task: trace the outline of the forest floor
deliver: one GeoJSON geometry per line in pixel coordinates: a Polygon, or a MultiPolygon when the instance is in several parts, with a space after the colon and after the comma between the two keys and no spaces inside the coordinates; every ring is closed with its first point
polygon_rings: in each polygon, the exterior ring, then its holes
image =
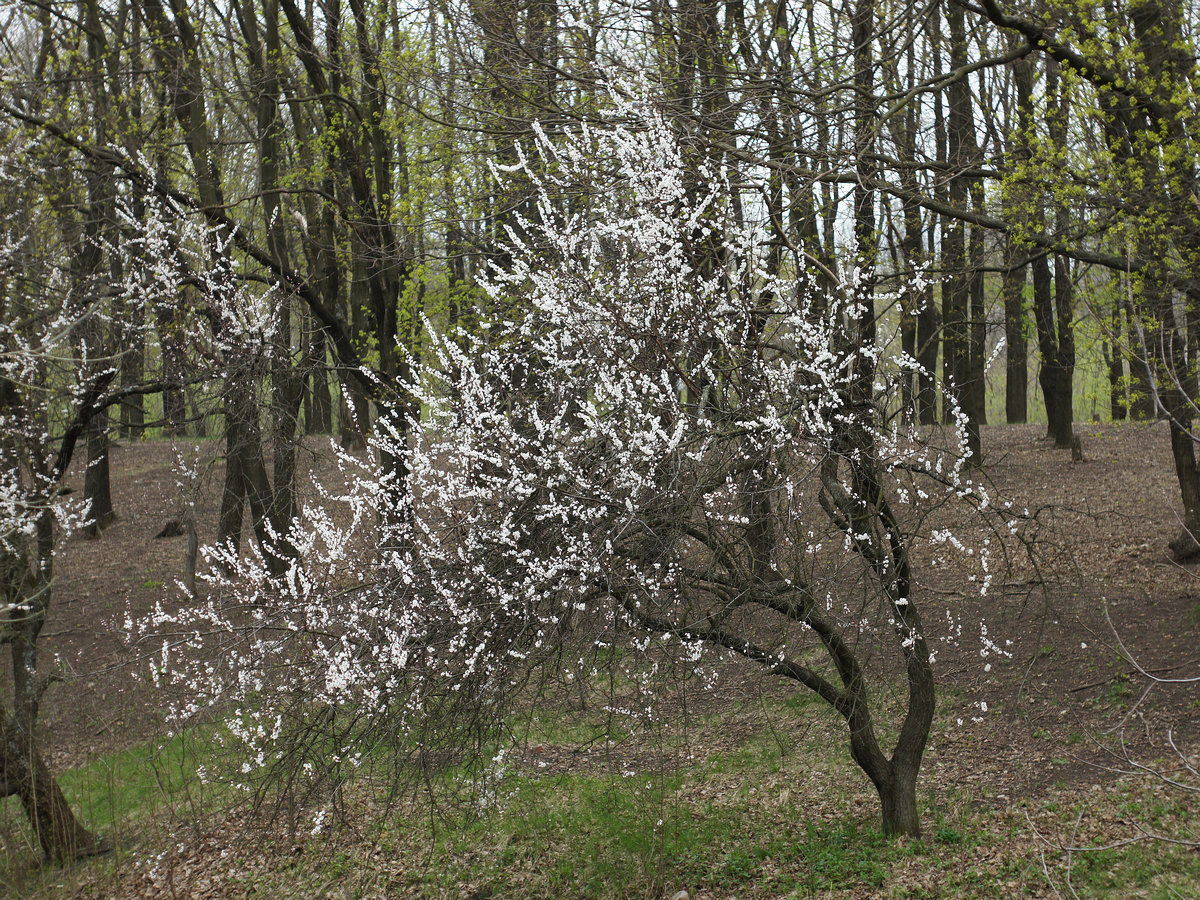
{"type": "MultiPolygon", "coordinates": [[[[614,743],[587,740],[587,711],[514,751],[507,810],[469,820],[448,812],[436,834],[396,804],[346,792],[346,822],[317,836],[306,812],[253,817],[244,804],[232,813],[215,790],[197,787],[187,770],[206,750],[203,736],[165,741],[164,696],[147,683],[125,622],[147,615],[183,573],[186,538],[153,538],[191,495],[204,541],[216,520],[220,468],[217,442],[132,441],[113,451],[113,492],[118,518],[99,541],[72,537],[57,558],[54,604],[43,633],[42,650],[65,676],[47,695],[40,722],[43,753],[86,820],[114,835],[120,851],[112,857],[55,870],[38,864],[15,797],[0,806],[0,888],[22,896],[437,896],[486,898],[560,896],[704,897],[959,897],[1031,896],[1200,897],[1200,847],[1200,820],[1200,793],[1182,765],[1200,766],[1200,683],[1155,684],[1143,672],[1174,679],[1200,676],[1200,569],[1174,564],[1165,547],[1178,532],[1179,503],[1165,424],[1079,425],[1085,461],[1044,442],[1042,425],[984,428],[985,477],[994,496],[1035,517],[1037,564],[1015,552],[985,598],[953,568],[916,580],[913,593],[934,633],[979,630],[1012,655],[981,656],[977,635],[938,645],[939,713],[921,780],[925,841],[884,842],[876,833],[877,799],[850,760],[838,722],[789,688],[730,662],[716,692],[681,687],[683,728],[660,725],[614,743]],[[193,488],[181,488],[172,465],[180,451],[204,473],[193,488]]],[[[328,473],[327,455],[313,450],[308,468],[328,473]]]]}

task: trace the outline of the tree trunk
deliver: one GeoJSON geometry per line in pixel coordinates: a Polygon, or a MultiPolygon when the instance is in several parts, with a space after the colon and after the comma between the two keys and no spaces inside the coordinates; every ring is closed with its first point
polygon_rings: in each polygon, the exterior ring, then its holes
{"type": "MultiPolygon", "coordinates": [[[[128,324],[122,326],[124,333],[124,350],[121,355],[120,368],[121,386],[127,388],[144,380],[146,354],[145,339],[145,309],[143,303],[135,301],[131,307],[126,307],[124,313],[128,318],[128,324]]],[[[125,438],[137,439],[143,437],[145,421],[145,399],[143,394],[132,394],[123,400],[120,406],[120,435],[125,438]]]]}
{"type": "Polygon", "coordinates": [[[1181,407],[1171,418],[1170,425],[1172,452],[1184,507],[1184,513],[1181,532],[1169,545],[1176,560],[1180,562],[1192,561],[1200,557],[1200,476],[1195,453],[1195,440],[1191,433],[1192,420],[1181,407]]]}
{"type": "Polygon", "coordinates": [[[904,731],[909,737],[908,746],[898,746],[892,760],[887,760],[879,749],[874,737],[869,715],[852,714],[848,719],[851,732],[851,754],[855,761],[870,779],[878,794],[881,806],[881,831],[888,836],[921,837],[920,815],[916,797],[917,777],[933,713],[932,677],[929,677],[926,696],[913,705],[914,694],[910,691],[910,707],[904,731]]]}
{"type": "Polygon", "coordinates": [[[878,235],[876,229],[876,192],[868,186],[875,177],[875,167],[872,161],[875,135],[878,127],[876,106],[874,102],[874,58],[873,49],[875,18],[874,0],[857,0],[852,21],[855,68],[854,84],[856,97],[854,144],[857,176],[853,193],[855,246],[858,280],[853,289],[857,307],[855,345],[860,351],[855,364],[858,378],[855,386],[864,401],[873,396],[874,388],[877,329],[874,292],[878,235]]]}
{"type": "MultiPolygon", "coordinates": [[[[933,425],[937,420],[936,367],[940,342],[942,353],[942,422],[948,422],[952,416],[945,390],[949,383],[947,377],[952,373],[952,362],[946,354],[947,347],[944,334],[945,318],[945,284],[940,284],[938,290],[944,301],[940,307],[931,302],[923,323],[919,322],[918,344],[926,353],[923,362],[928,361],[928,378],[920,393],[927,398],[927,405],[923,405],[921,423],[933,425]],[[927,337],[920,336],[922,330],[927,337]]],[[[935,159],[942,161],[949,161],[944,95],[943,91],[934,91],[933,96],[933,124],[935,159]]],[[[930,250],[931,268],[936,272],[945,270],[946,248],[938,239],[939,230],[945,236],[945,216],[930,215],[929,229],[926,245],[930,250]],[[940,252],[940,259],[934,256],[940,252]]],[[[945,71],[942,42],[941,4],[933,4],[930,9],[927,34],[931,45],[934,72],[945,71]]],[[[948,178],[934,179],[933,190],[937,201],[948,202],[948,178]]]]}
{"type": "Polygon", "coordinates": [[[901,773],[895,771],[890,783],[882,787],[876,785],[882,808],[882,830],[885,835],[917,837],[921,836],[920,816],[916,798],[916,771],[901,777],[901,773]]]}
{"type": "MultiPolygon", "coordinates": [[[[343,379],[339,423],[339,443],[345,449],[360,451],[366,448],[366,437],[371,431],[370,403],[355,381],[343,379]]],[[[352,276],[349,293],[350,319],[356,340],[366,342],[369,327],[365,308],[369,300],[369,288],[364,264],[357,259],[352,264],[352,276]]]]}
{"type": "Polygon", "coordinates": [[[917,316],[917,359],[921,367],[918,377],[917,409],[920,423],[924,425],[934,425],[937,420],[937,395],[935,378],[938,359],[939,341],[939,319],[937,307],[934,300],[932,286],[927,284],[923,304],[917,316]]]}
{"type": "Polygon", "coordinates": [[[227,548],[235,557],[240,549],[242,524],[244,513],[244,478],[242,474],[242,456],[238,445],[239,435],[227,426],[226,435],[226,463],[218,525],[217,546],[227,548]]]}
{"type": "MultiPolygon", "coordinates": [[[[36,729],[41,697],[47,682],[38,677],[38,638],[50,604],[53,584],[54,518],[49,506],[37,518],[34,535],[12,536],[0,546],[0,595],[22,603],[26,610],[21,617],[7,621],[12,663],[12,711],[0,699],[0,796],[18,795],[45,855],[58,862],[111,850],[111,844],[95,837],[78,823],[55,780],[51,777],[36,746],[36,729]]],[[[4,447],[0,444],[0,457],[5,456],[4,447]]]]}
{"type": "MultiPolygon", "coordinates": [[[[971,226],[969,241],[969,329],[968,384],[972,419],[978,426],[987,424],[986,399],[987,327],[984,282],[984,230],[978,226],[971,226]]],[[[976,212],[985,213],[983,183],[977,178],[970,183],[970,194],[972,207],[976,212]]],[[[972,135],[970,142],[973,156],[978,154],[977,143],[972,135]]]]}
{"type": "Polygon", "coordinates": [[[1055,307],[1040,376],[1047,410],[1048,436],[1053,439],[1057,448],[1064,449],[1071,447],[1074,439],[1073,375],[1075,363],[1075,350],[1072,324],[1073,290],[1067,261],[1062,256],[1056,257],[1054,287],[1055,307]]]}
{"type": "Polygon", "coordinates": [[[1156,417],[1159,413],[1156,399],[1151,366],[1152,350],[1142,341],[1143,335],[1134,319],[1135,314],[1129,301],[1124,301],[1123,305],[1128,336],[1128,345],[1131,349],[1130,360],[1131,392],[1129,418],[1139,421],[1147,421],[1156,417]]]}
{"type": "Polygon", "coordinates": [[[164,432],[171,437],[182,436],[185,432],[187,416],[185,394],[182,386],[184,358],[181,332],[183,327],[175,310],[160,304],[155,308],[156,328],[158,332],[161,358],[161,379],[164,384],[162,395],[164,432]]]}
{"type": "MultiPolygon", "coordinates": [[[[923,231],[920,206],[915,201],[905,201],[902,206],[904,231],[900,246],[909,281],[904,290],[905,296],[901,312],[902,350],[919,365],[916,373],[904,372],[902,402],[907,414],[914,420],[924,422],[927,415],[925,408],[931,399],[923,395],[932,388],[929,377],[932,367],[925,367],[928,322],[922,322],[932,308],[932,290],[922,277],[919,289],[915,279],[926,261],[923,243],[923,231]]],[[[915,106],[910,106],[904,115],[898,135],[898,151],[902,159],[916,162],[917,116],[915,106]]],[[[915,87],[915,59],[911,43],[907,52],[908,75],[906,89],[912,91],[915,87]]],[[[915,175],[907,170],[902,176],[902,183],[915,197],[920,191],[915,175]]]]}
{"type": "Polygon", "coordinates": [[[1127,384],[1125,377],[1122,316],[1120,294],[1121,286],[1120,279],[1113,277],[1112,282],[1114,290],[1118,292],[1115,296],[1109,313],[1104,317],[1104,336],[1102,340],[1102,353],[1109,381],[1110,414],[1113,422],[1125,419],[1127,414],[1126,396],[1127,384]]]}
{"type": "Polygon", "coordinates": [[[106,527],[117,518],[112,505],[109,457],[110,442],[104,427],[104,414],[93,418],[87,429],[87,459],[84,481],[84,498],[88,506],[88,522],[84,532],[90,537],[98,537],[106,527]]]}
{"type": "Polygon", "coordinates": [[[1038,376],[1047,413],[1047,436],[1054,440],[1056,447],[1064,449],[1071,447],[1073,436],[1071,398],[1071,379],[1061,362],[1059,343],[1056,333],[1053,300],[1053,281],[1045,254],[1037,254],[1032,261],[1035,321],[1037,326],[1039,350],[1041,358],[1038,376]]]}
{"type": "Polygon", "coordinates": [[[1046,405],[1048,424],[1047,436],[1054,441],[1056,447],[1060,449],[1071,448],[1074,436],[1073,423],[1072,382],[1070,369],[1060,364],[1057,359],[1053,358],[1048,361],[1043,361],[1039,374],[1039,379],[1046,405]]]}
{"type": "Polygon", "coordinates": [[[1025,328],[1024,288],[1027,276],[1023,254],[1011,247],[1007,252],[1007,266],[1004,273],[1002,290],[1004,298],[1006,353],[1006,421],[1010,424],[1026,423],[1028,416],[1028,344],[1025,328]]]}
{"type": "Polygon", "coordinates": [[[1127,414],[1127,407],[1125,401],[1125,384],[1124,361],[1116,347],[1110,347],[1107,341],[1102,346],[1108,373],[1110,401],[1110,414],[1113,422],[1124,420],[1127,414]]]}
{"type": "MultiPolygon", "coordinates": [[[[972,371],[969,314],[971,283],[968,271],[965,223],[948,220],[945,225],[944,256],[947,275],[942,286],[944,297],[944,367],[951,382],[951,392],[965,420],[967,449],[972,464],[979,465],[981,458],[981,445],[974,383],[979,373],[972,371]]],[[[966,207],[971,179],[963,170],[976,162],[973,113],[970,94],[965,79],[951,81],[948,94],[947,158],[954,172],[949,181],[949,199],[952,206],[961,209],[966,207]]],[[[967,47],[964,10],[952,3],[948,12],[950,39],[950,65],[954,70],[966,65],[967,47]]]]}
{"type": "Polygon", "coordinates": [[[318,326],[312,330],[309,357],[309,374],[305,424],[306,434],[328,434],[332,429],[332,400],[326,363],[326,347],[324,331],[318,326]]]}
{"type": "MultiPolygon", "coordinates": [[[[1071,448],[1074,440],[1073,377],[1075,362],[1075,348],[1073,326],[1073,284],[1069,261],[1065,256],[1056,253],[1054,260],[1052,306],[1050,293],[1045,282],[1049,277],[1048,264],[1045,257],[1041,257],[1043,267],[1041,293],[1036,301],[1040,306],[1038,317],[1039,341],[1042,358],[1040,378],[1047,411],[1048,435],[1059,449],[1071,448]]],[[[1051,147],[1067,147],[1068,90],[1060,81],[1057,62],[1048,59],[1046,70],[1046,89],[1050,106],[1047,111],[1049,136],[1051,147]]],[[[1054,233],[1065,238],[1069,230],[1069,212],[1065,204],[1058,202],[1054,211],[1054,233]]],[[[1043,218],[1039,210],[1038,221],[1043,218]]]]}
{"type": "Polygon", "coordinates": [[[112,850],[112,842],[85,829],[75,816],[56,781],[50,774],[30,735],[30,730],[6,709],[0,708],[0,794],[18,796],[45,856],[49,859],[60,862],[106,853],[112,850]]]}
{"type": "MultiPolygon", "coordinates": [[[[290,523],[277,523],[272,520],[272,512],[275,507],[274,492],[263,461],[263,446],[258,403],[254,392],[257,379],[245,373],[227,378],[225,420],[227,448],[226,467],[218,532],[218,543],[236,550],[239,546],[244,508],[243,500],[248,502],[253,530],[269,569],[277,573],[282,569],[287,552],[279,537],[290,523]]],[[[285,471],[282,477],[290,477],[290,471],[285,471]]]]}
{"type": "Polygon", "coordinates": [[[368,402],[363,394],[357,390],[355,385],[343,380],[341,393],[339,413],[339,444],[343,449],[361,451],[366,449],[366,437],[370,429],[370,419],[368,411],[368,402]]]}
{"type": "MultiPolygon", "coordinates": [[[[1009,233],[1005,243],[1005,267],[1002,284],[1005,315],[1006,361],[1006,419],[1011,425],[1028,421],[1028,358],[1027,311],[1024,293],[1028,275],[1028,250],[1018,239],[1009,233]]],[[[1029,135],[1033,104],[1033,61],[1028,57],[1023,57],[1013,62],[1011,69],[1016,100],[1016,120],[1007,130],[1009,135],[1006,153],[1014,170],[1025,166],[1030,158],[1029,135]]],[[[1011,220],[1020,221],[1027,213],[1025,209],[1030,192],[1026,184],[1015,182],[1005,186],[1003,197],[1004,215],[1011,220]]],[[[1015,39],[1010,39],[1010,46],[1016,45],[1015,39]]]]}

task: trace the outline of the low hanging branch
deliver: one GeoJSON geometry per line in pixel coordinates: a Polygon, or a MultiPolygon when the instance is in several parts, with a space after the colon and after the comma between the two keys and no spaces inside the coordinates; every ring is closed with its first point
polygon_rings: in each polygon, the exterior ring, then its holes
{"type": "Polygon", "coordinates": [[[107,409],[135,396],[148,396],[198,383],[206,379],[199,378],[165,381],[161,380],[126,386],[105,394],[105,390],[118,373],[114,368],[99,374],[84,390],[76,405],[71,421],[57,442],[59,446],[50,473],[50,488],[59,482],[69,468],[78,439],[87,429],[93,419],[107,409]]]}

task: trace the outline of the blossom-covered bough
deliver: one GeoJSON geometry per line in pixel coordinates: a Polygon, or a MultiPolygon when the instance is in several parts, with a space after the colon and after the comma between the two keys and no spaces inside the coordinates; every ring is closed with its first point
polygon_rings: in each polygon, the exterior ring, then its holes
{"type": "Polygon", "coordinates": [[[63,536],[87,527],[92,518],[88,505],[64,496],[62,481],[81,438],[101,411],[146,386],[111,387],[116,373],[112,366],[76,367],[76,343],[89,318],[97,314],[87,292],[73,289],[63,250],[37,221],[30,186],[38,183],[25,166],[35,153],[20,135],[0,133],[0,343],[0,641],[12,656],[0,695],[0,797],[17,795],[45,856],[61,861],[108,851],[112,843],[88,831],[75,816],[44,761],[36,737],[42,696],[59,673],[44,664],[38,642],[50,608],[54,584],[54,554],[63,536]]]}
{"type": "MultiPolygon", "coordinates": [[[[111,851],[112,842],[88,830],[75,816],[41,756],[37,723],[45,693],[53,683],[66,680],[61,664],[50,661],[40,641],[57,590],[53,562],[64,539],[80,532],[98,534],[98,511],[88,486],[100,461],[107,465],[107,442],[102,458],[91,445],[108,411],[130,397],[183,389],[183,380],[121,382],[117,352],[103,350],[97,334],[109,329],[112,303],[123,309],[161,294],[178,304],[179,274],[184,257],[174,247],[189,237],[179,228],[170,237],[159,219],[133,215],[116,196],[91,182],[86,202],[75,206],[65,169],[37,138],[18,128],[0,128],[0,640],[12,657],[0,690],[0,797],[17,794],[45,856],[60,861],[111,851]],[[74,458],[85,455],[84,500],[76,499],[64,483],[74,458]],[[159,258],[166,284],[143,264],[159,258]],[[113,228],[99,226],[110,209],[117,216],[113,228]],[[109,254],[109,266],[99,265],[101,252],[109,254]]],[[[133,325],[122,332],[133,340],[133,325]]]]}
{"type": "Polygon", "coordinates": [[[155,669],[188,688],[187,715],[215,703],[232,712],[231,731],[251,746],[244,773],[339,772],[377,755],[382,734],[411,761],[448,750],[489,755],[511,700],[540,666],[587,678],[589,649],[621,646],[642,684],[666,657],[699,668],[715,654],[738,655],[819,695],[845,719],[852,755],[878,789],[886,833],[918,834],[915,784],[934,714],[933,661],[912,585],[912,553],[926,508],[947,499],[986,502],[961,476],[961,444],[941,455],[893,416],[875,376],[881,348],[862,339],[864,308],[853,291],[816,293],[800,255],[778,262],[729,173],[688,155],[655,102],[617,86],[606,123],[555,138],[540,132],[514,165],[532,186],[532,199],[510,234],[511,264],[491,272],[485,287],[493,313],[475,333],[431,334],[424,363],[401,389],[421,407],[420,420],[380,430],[373,439],[381,458],[402,460],[403,481],[375,465],[344,457],[343,482],[305,509],[289,539],[294,562],[279,576],[257,556],[225,560],[207,602],[160,616],[145,628],[165,634],[155,669]],[[904,686],[894,748],[881,746],[881,698],[897,677],[904,686]]]}

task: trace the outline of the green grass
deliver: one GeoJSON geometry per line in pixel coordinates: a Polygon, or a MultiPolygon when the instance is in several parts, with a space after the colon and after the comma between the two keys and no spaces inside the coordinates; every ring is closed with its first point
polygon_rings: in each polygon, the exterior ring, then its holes
{"type": "Polygon", "coordinates": [[[72,807],[91,827],[105,831],[135,822],[158,804],[181,795],[196,784],[196,761],[187,742],[180,736],[161,745],[156,742],[105,756],[80,768],[65,772],[58,781],[72,807]]]}
{"type": "Polygon", "coordinates": [[[56,780],[81,825],[114,841],[116,853],[63,867],[40,864],[40,849],[17,796],[0,799],[0,896],[39,897],[75,896],[81,881],[101,885],[93,896],[108,896],[107,884],[127,869],[129,860],[191,833],[191,827],[228,801],[230,791],[223,783],[202,783],[196,772],[202,764],[211,772],[220,772],[227,764],[215,751],[215,728],[205,727],[102,756],[82,766],[59,773],[56,780]]]}
{"type": "MultiPolygon", "coordinates": [[[[205,878],[219,893],[325,897],[334,885],[347,896],[484,897],[529,900],[542,897],[633,898],[670,896],[680,889],[748,899],[858,896],[982,898],[1063,893],[1068,875],[1080,897],[1193,896],[1200,881],[1200,853],[1156,841],[1066,855],[1062,845],[1098,846],[1138,833],[1132,823],[1184,840],[1195,840],[1198,831],[1186,796],[1147,782],[1089,791],[1065,784],[1048,798],[1011,808],[979,803],[991,790],[930,783],[921,790],[923,840],[890,840],[879,834],[877,798],[850,760],[840,729],[804,722],[790,697],[756,703],[733,710],[730,719],[698,717],[689,723],[690,747],[672,729],[644,729],[609,746],[596,743],[594,712],[542,710],[531,724],[546,752],[511,755],[486,808],[431,809],[408,800],[380,803],[378,787],[364,780],[346,787],[342,800],[355,822],[312,838],[308,825],[316,809],[301,810],[298,833],[282,821],[222,828],[220,806],[232,799],[218,788],[201,788],[193,774],[198,763],[218,767],[211,731],[110,755],[61,776],[63,788],[86,824],[117,835],[120,854],[65,870],[19,870],[11,858],[1,889],[26,897],[111,896],[123,870],[196,834],[209,836],[210,848],[205,878]],[[555,764],[582,742],[595,745],[564,770],[555,764]],[[211,856],[227,847],[229,868],[211,856]],[[730,739],[730,721],[740,738],[730,739]]],[[[9,806],[4,845],[12,856],[19,810],[9,806]]]]}
{"type": "Polygon", "coordinates": [[[600,897],[655,896],[703,886],[737,894],[751,886],[761,897],[842,888],[877,888],[886,881],[889,861],[919,851],[918,845],[903,845],[884,838],[871,822],[811,820],[799,800],[768,805],[733,782],[719,781],[712,791],[696,791],[722,775],[705,766],[701,775],[566,776],[549,781],[519,778],[510,783],[503,807],[491,815],[460,824],[454,836],[441,839],[425,864],[420,888],[432,895],[465,882],[494,897],[543,896],[600,897]]]}
{"type": "Polygon", "coordinates": [[[1149,779],[1124,781],[1093,792],[1083,801],[1078,789],[1065,789],[1058,799],[1042,803],[1032,818],[1047,864],[1043,880],[1062,895],[1104,897],[1194,898],[1200,896],[1200,852],[1184,843],[1200,841],[1200,826],[1194,818],[1194,800],[1185,791],[1169,790],[1149,779]]]}
{"type": "MultiPolygon", "coordinates": [[[[199,763],[194,735],[176,737],[164,742],[155,741],[123,751],[103,756],[83,766],[61,773],[58,782],[69,804],[86,827],[104,834],[134,832],[167,803],[198,802],[200,796],[196,768],[199,763]]],[[[3,827],[7,833],[6,846],[10,850],[15,846],[24,846],[33,852],[34,838],[16,796],[4,801],[3,827]]]]}

